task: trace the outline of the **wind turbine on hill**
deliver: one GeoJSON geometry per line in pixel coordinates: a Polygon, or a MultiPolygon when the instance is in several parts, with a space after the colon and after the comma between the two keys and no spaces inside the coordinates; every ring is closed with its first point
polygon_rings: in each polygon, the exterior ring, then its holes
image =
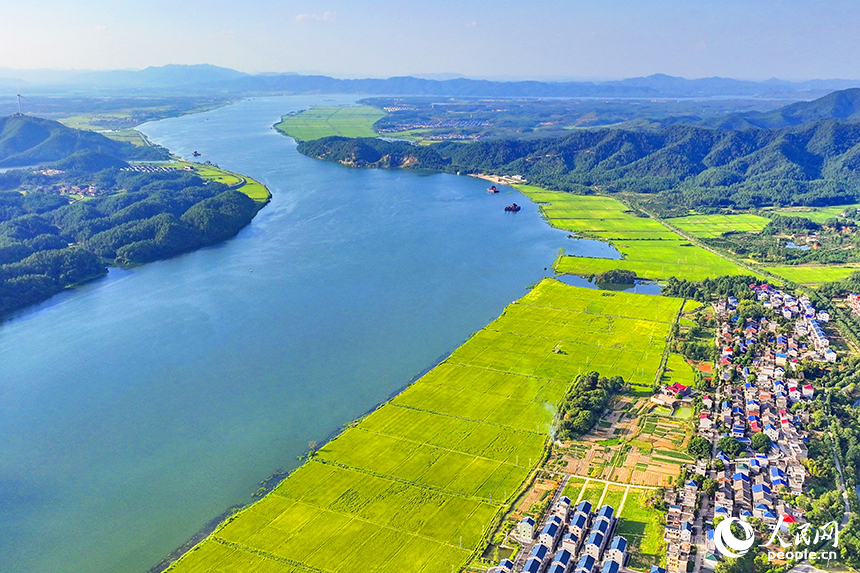
{"type": "Polygon", "coordinates": [[[21,100],[26,98],[20,94],[20,86],[17,90],[16,98],[17,98],[18,111],[18,115],[23,115],[22,113],[21,100]]]}

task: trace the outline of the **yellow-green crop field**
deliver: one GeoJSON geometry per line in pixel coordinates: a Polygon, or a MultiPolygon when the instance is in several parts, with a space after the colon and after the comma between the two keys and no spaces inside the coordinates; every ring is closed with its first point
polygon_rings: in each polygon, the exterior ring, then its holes
{"type": "Polygon", "coordinates": [[[389,572],[444,573],[462,568],[485,547],[494,520],[501,515],[542,459],[557,404],[578,372],[596,369],[604,375],[620,375],[645,384],[653,383],[669,331],[682,303],[680,299],[575,288],[547,278],[506,310],[501,317],[473,336],[442,363],[390,401],[328,443],[265,498],[235,515],[171,567],[172,573],[233,572],[389,572]],[[563,354],[553,352],[558,344],[563,354]]]}
{"type": "Polygon", "coordinates": [[[665,280],[672,276],[697,281],[716,276],[748,274],[750,272],[723,258],[688,243],[680,241],[613,241],[613,245],[622,253],[624,259],[619,260],[585,257],[563,256],[556,261],[555,271],[559,273],[586,276],[615,269],[629,270],[635,272],[639,278],[665,280]]]}
{"type": "Polygon", "coordinates": [[[610,241],[624,257],[620,260],[586,257],[563,256],[557,259],[555,269],[557,273],[587,276],[614,269],[631,270],[641,278],[664,280],[671,276],[693,280],[723,275],[745,274],[749,272],[728,260],[689,243],[654,219],[636,216],[630,212],[624,204],[612,198],[603,196],[584,196],[545,190],[537,187],[524,185],[516,187],[535,202],[542,203],[541,210],[553,226],[581,234],[610,241]]]}
{"type": "Polygon", "coordinates": [[[771,221],[767,218],[752,214],[742,213],[738,214],[693,215],[666,219],[666,222],[693,236],[701,238],[711,238],[718,237],[724,233],[733,231],[758,233],[771,221]]]}
{"type": "Polygon", "coordinates": [[[308,141],[330,136],[357,137],[374,137],[378,135],[372,126],[376,121],[385,116],[385,112],[371,106],[318,106],[293,115],[284,116],[280,122],[274,126],[277,130],[299,141],[308,141]]]}
{"type": "Polygon", "coordinates": [[[777,214],[791,216],[799,216],[807,218],[818,223],[822,223],[831,218],[836,216],[849,209],[860,209],[860,204],[851,204],[847,205],[822,207],[799,207],[775,209],[767,211],[770,214],[777,214]]]}
{"type": "Polygon", "coordinates": [[[695,381],[695,371],[685,360],[681,355],[671,352],[668,356],[666,367],[663,377],[663,383],[671,384],[676,382],[690,387],[695,381]]]}
{"type": "Polygon", "coordinates": [[[841,280],[848,277],[854,272],[860,271],[860,264],[854,264],[832,265],[791,265],[783,266],[763,267],[763,269],[798,284],[815,285],[823,283],[841,280]]]}

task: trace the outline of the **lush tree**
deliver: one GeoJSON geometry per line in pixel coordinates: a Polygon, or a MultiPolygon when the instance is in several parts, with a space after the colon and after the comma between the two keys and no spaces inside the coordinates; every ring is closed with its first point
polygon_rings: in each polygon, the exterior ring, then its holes
{"type": "Polygon", "coordinates": [[[717,442],[717,449],[724,452],[726,454],[731,457],[735,457],[745,450],[745,445],[736,439],[730,436],[724,436],[717,442]]]}
{"type": "Polygon", "coordinates": [[[771,438],[762,432],[757,432],[752,436],[751,441],[751,448],[760,453],[765,453],[769,452],[772,446],[771,438]]]}
{"type": "Polygon", "coordinates": [[[688,444],[687,449],[688,454],[698,459],[710,458],[712,454],[712,445],[710,441],[703,437],[699,436],[693,436],[688,444]]]}
{"type": "Polygon", "coordinates": [[[703,482],[701,488],[704,493],[712,496],[718,490],[719,484],[716,479],[711,478],[706,478],[703,482]]]}

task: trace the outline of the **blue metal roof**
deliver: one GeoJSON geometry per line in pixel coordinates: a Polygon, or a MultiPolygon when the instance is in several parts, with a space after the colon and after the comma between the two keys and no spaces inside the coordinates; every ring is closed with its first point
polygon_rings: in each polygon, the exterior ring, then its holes
{"type": "Polygon", "coordinates": [[[602,546],[604,539],[604,535],[597,531],[593,531],[590,535],[587,541],[587,544],[593,544],[591,545],[602,546]]]}
{"type": "Polygon", "coordinates": [[[587,521],[587,517],[583,514],[577,513],[571,523],[571,526],[584,527],[587,521]]]}
{"type": "Polygon", "coordinates": [[[559,524],[552,522],[546,524],[546,525],[541,532],[541,535],[547,535],[553,538],[555,538],[559,530],[559,524]]]}
{"type": "Polygon", "coordinates": [[[555,554],[554,562],[559,562],[566,566],[573,558],[573,554],[569,551],[565,549],[561,549],[555,554]]]}
{"type": "Polygon", "coordinates": [[[622,552],[626,551],[627,541],[624,537],[619,536],[615,536],[612,540],[610,547],[610,549],[616,549],[622,552]]]}
{"type": "Polygon", "coordinates": [[[600,509],[598,513],[598,517],[611,517],[613,516],[614,510],[612,506],[608,505],[603,505],[600,509]]]}

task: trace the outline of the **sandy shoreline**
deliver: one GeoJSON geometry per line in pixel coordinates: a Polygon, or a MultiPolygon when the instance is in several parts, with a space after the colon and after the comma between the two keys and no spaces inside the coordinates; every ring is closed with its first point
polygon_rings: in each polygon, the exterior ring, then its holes
{"type": "Polygon", "coordinates": [[[528,181],[521,176],[500,176],[485,174],[468,174],[471,176],[493,182],[493,183],[509,185],[526,184],[528,181]]]}

